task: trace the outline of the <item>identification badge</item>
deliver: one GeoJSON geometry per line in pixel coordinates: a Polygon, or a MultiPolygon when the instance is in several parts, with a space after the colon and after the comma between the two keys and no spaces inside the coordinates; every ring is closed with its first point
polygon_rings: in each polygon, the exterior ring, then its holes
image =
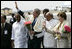
{"type": "Polygon", "coordinates": [[[6,29],[4,32],[4,34],[7,34],[8,33],[6,29]]]}

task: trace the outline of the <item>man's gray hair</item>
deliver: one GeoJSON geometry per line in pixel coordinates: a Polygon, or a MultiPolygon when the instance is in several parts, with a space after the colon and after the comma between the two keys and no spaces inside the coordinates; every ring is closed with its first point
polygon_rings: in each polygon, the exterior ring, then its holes
{"type": "Polygon", "coordinates": [[[37,8],[33,10],[36,11],[36,12],[39,16],[41,11],[40,10],[40,9],[37,8]]]}

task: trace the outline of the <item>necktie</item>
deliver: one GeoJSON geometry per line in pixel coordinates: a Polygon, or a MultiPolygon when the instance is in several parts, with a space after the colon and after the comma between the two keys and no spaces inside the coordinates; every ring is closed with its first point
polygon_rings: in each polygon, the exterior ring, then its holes
{"type": "Polygon", "coordinates": [[[36,20],[35,18],[32,24],[32,31],[33,29],[33,28],[36,22],[36,20]]]}
{"type": "Polygon", "coordinates": [[[35,18],[32,24],[33,28],[36,22],[36,19],[35,18]]]}

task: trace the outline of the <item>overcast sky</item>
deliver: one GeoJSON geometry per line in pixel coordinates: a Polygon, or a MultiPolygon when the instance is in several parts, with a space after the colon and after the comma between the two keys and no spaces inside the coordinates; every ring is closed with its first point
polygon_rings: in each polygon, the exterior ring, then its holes
{"type": "MultiPolygon", "coordinates": [[[[32,10],[36,8],[38,8],[42,10],[45,8],[52,9],[57,6],[62,6],[66,4],[69,5],[71,5],[71,1],[16,1],[18,5],[19,9],[24,10],[32,10]]],[[[5,7],[11,8],[13,11],[16,11],[15,4],[14,5],[15,1],[1,1],[1,9],[5,7]]]]}

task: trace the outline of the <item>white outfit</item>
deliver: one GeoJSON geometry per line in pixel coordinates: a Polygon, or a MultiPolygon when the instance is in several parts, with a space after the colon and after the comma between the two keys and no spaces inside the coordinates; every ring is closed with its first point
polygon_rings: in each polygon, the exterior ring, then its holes
{"type": "MultiPolygon", "coordinates": [[[[47,48],[56,48],[56,41],[52,33],[48,32],[45,31],[44,34],[44,47],[47,48]]],[[[51,21],[46,21],[46,28],[50,30],[55,27],[58,22],[58,20],[54,19],[49,20],[51,21]]]]}
{"type": "Polygon", "coordinates": [[[14,40],[14,44],[15,48],[28,48],[28,42],[27,44],[28,40],[27,35],[28,31],[26,27],[24,25],[25,20],[21,20],[20,22],[15,22],[12,27],[12,38],[10,39],[14,40]]]}
{"type": "MultiPolygon", "coordinates": [[[[68,34],[62,32],[64,25],[70,26],[71,25],[67,22],[69,21],[64,20],[60,27],[59,26],[59,30],[57,30],[61,33],[61,37],[60,40],[57,40],[57,48],[68,48],[69,47],[69,43],[67,43],[71,41],[69,41],[70,39],[70,33],[68,34]]],[[[55,32],[56,30],[60,24],[62,22],[59,22],[53,29],[55,32]]]]}

